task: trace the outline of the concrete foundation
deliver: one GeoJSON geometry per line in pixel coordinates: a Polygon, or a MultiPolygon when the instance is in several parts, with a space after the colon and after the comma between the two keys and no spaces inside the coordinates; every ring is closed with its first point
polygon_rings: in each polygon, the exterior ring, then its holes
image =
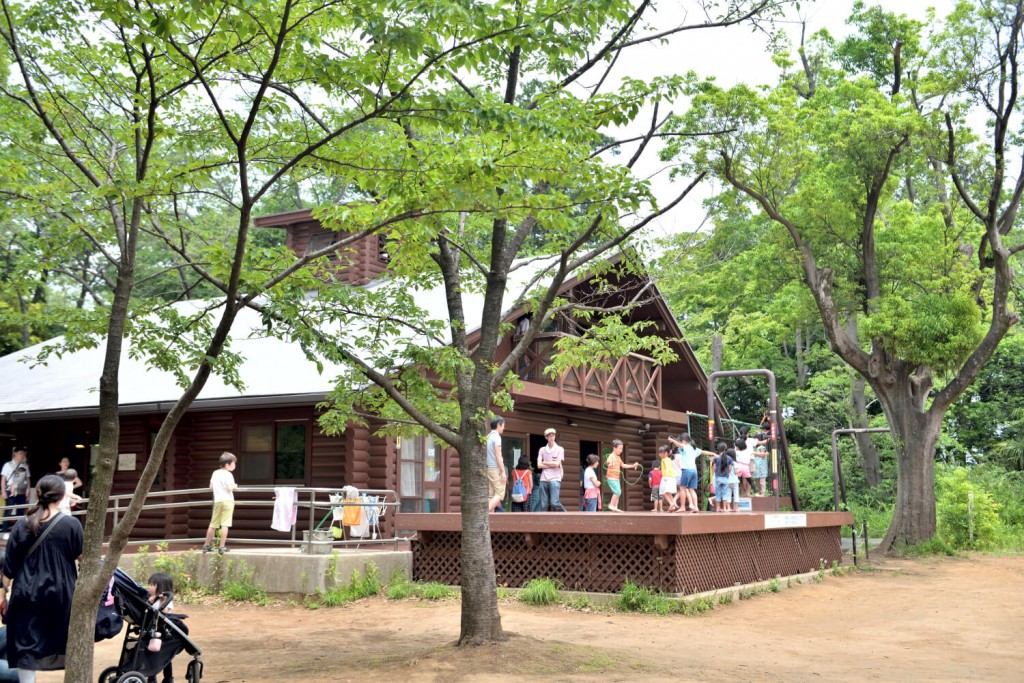
{"type": "Polygon", "coordinates": [[[412,552],[407,550],[336,550],[329,554],[307,554],[291,548],[271,549],[236,548],[222,555],[216,552],[204,553],[195,550],[123,555],[118,565],[138,582],[144,584],[155,571],[166,571],[171,568],[170,574],[185,573],[195,577],[200,585],[212,590],[220,587],[225,579],[243,578],[265,589],[268,593],[289,594],[314,594],[349,582],[354,572],[363,575],[372,564],[378,568],[382,582],[386,583],[394,574],[401,573],[409,579],[412,575],[412,552]]]}

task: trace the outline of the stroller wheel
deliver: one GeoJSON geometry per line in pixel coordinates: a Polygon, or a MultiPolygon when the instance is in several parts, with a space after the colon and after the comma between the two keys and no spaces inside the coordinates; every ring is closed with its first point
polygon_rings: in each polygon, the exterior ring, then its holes
{"type": "Polygon", "coordinates": [[[148,683],[148,677],[136,671],[129,671],[120,676],[116,681],[116,683],[148,683]]]}
{"type": "Polygon", "coordinates": [[[98,683],[114,683],[118,680],[119,674],[118,667],[113,666],[103,670],[98,679],[98,683]]]}

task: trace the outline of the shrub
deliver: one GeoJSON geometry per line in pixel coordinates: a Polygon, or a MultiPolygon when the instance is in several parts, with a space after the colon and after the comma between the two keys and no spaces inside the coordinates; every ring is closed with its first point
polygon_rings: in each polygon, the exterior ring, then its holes
{"type": "Polygon", "coordinates": [[[675,601],[650,588],[638,586],[627,579],[616,603],[617,608],[623,611],[632,611],[657,614],[668,614],[678,610],[675,601]]]}
{"type": "Polygon", "coordinates": [[[997,545],[1000,534],[999,506],[994,502],[990,494],[970,480],[967,468],[957,468],[938,467],[937,472],[937,518],[939,534],[954,548],[985,548],[997,545]]]}
{"type": "Polygon", "coordinates": [[[555,604],[561,601],[560,591],[562,586],[558,581],[548,578],[535,578],[526,583],[518,595],[520,601],[531,605],[538,606],[550,605],[555,604]]]}

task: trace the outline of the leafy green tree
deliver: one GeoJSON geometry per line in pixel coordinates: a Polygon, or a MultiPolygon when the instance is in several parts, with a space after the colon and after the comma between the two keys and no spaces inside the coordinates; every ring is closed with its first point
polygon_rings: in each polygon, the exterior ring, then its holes
{"type": "Polygon", "coordinates": [[[694,107],[679,125],[731,132],[713,137],[680,141],[673,151],[693,153],[692,170],[709,170],[748,198],[788,236],[833,351],[868,383],[881,404],[896,442],[899,469],[895,514],[883,546],[918,542],[936,534],[934,454],[945,412],[972,383],[1018,317],[1010,303],[1014,256],[1024,249],[1014,231],[1024,178],[1009,179],[1005,161],[1017,142],[1010,125],[1019,114],[1017,53],[1021,40],[1022,6],[1018,3],[961,3],[927,46],[918,23],[858,4],[853,18],[861,35],[839,44],[820,36],[819,69],[786,76],[780,85],[763,93],[744,85],[724,90],[711,83],[694,85],[694,107]],[[976,103],[993,119],[984,146],[967,124],[968,113],[976,103]],[[847,332],[848,319],[855,317],[862,341],[847,332]]]}

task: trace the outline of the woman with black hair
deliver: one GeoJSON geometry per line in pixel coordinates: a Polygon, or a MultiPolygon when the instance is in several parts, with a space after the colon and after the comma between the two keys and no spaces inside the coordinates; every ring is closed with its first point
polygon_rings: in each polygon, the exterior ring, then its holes
{"type": "Polygon", "coordinates": [[[64,480],[58,475],[45,475],[37,484],[37,504],[26,517],[19,519],[10,535],[3,565],[3,588],[0,592],[0,614],[5,615],[8,628],[7,659],[10,666],[17,669],[20,683],[34,683],[36,670],[64,670],[66,648],[72,598],[77,577],[76,561],[81,555],[83,547],[83,530],[78,520],[59,511],[58,504],[65,494],[64,480]],[[10,601],[6,599],[6,590],[11,590],[10,601]]]}

